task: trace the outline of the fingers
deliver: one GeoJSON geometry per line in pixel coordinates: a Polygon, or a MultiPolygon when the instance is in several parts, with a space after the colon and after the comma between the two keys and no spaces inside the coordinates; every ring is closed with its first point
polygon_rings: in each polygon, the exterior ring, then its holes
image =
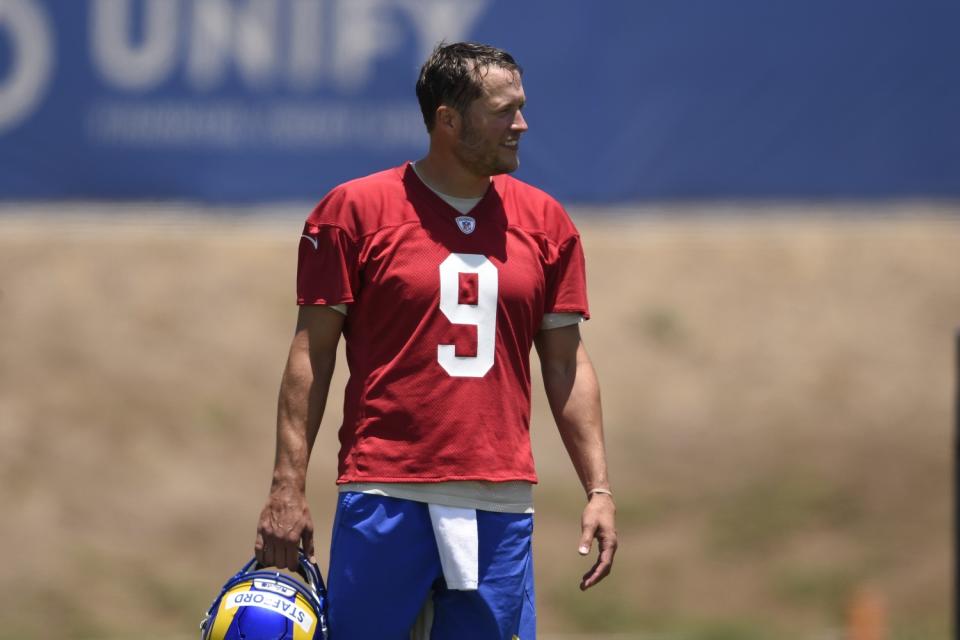
{"type": "Polygon", "coordinates": [[[258,528],[255,545],[255,557],[257,561],[260,565],[265,565],[265,558],[264,539],[259,527],[258,528]]]}
{"type": "Polygon", "coordinates": [[[598,541],[599,555],[597,560],[588,572],[583,575],[580,584],[580,589],[585,590],[595,585],[610,574],[617,547],[617,538],[615,526],[615,508],[612,501],[601,500],[595,504],[591,503],[585,508],[581,524],[582,532],[578,550],[581,555],[589,554],[594,538],[598,541]]]}
{"type": "Polygon", "coordinates": [[[257,540],[255,547],[255,555],[259,564],[264,567],[268,567],[277,566],[277,542],[270,527],[262,526],[258,529],[257,540]]]}
{"type": "Polygon", "coordinates": [[[258,526],[254,552],[257,561],[261,566],[266,567],[275,566],[275,560],[276,556],[275,549],[275,541],[272,528],[269,522],[262,519],[258,526]]]}
{"type": "Polygon", "coordinates": [[[304,527],[304,528],[301,534],[300,544],[306,556],[312,563],[316,563],[314,548],[314,539],[312,526],[304,527]]]}
{"type": "Polygon", "coordinates": [[[597,561],[593,566],[582,578],[580,585],[580,589],[585,591],[599,582],[610,574],[613,562],[613,557],[615,553],[615,545],[611,547],[605,547],[601,542],[601,551],[597,561]]]}
{"type": "Polygon", "coordinates": [[[299,539],[298,535],[293,541],[289,540],[291,536],[289,532],[278,546],[278,554],[279,556],[277,566],[295,572],[299,565],[298,555],[299,539]]]}
{"type": "Polygon", "coordinates": [[[578,553],[583,556],[589,555],[597,527],[597,523],[584,523],[582,526],[582,532],[578,548],[578,553]]]}
{"type": "MultiPolygon", "coordinates": [[[[296,571],[299,565],[300,533],[298,526],[283,532],[266,529],[258,533],[257,542],[255,546],[255,555],[259,563],[265,567],[274,567],[296,571]]],[[[312,539],[312,532],[309,537],[312,539]]]]}
{"type": "Polygon", "coordinates": [[[299,554],[302,537],[312,537],[312,527],[302,522],[298,522],[286,528],[281,528],[276,534],[273,541],[274,559],[274,566],[292,571],[296,571],[299,567],[299,554]]]}
{"type": "Polygon", "coordinates": [[[579,587],[581,591],[584,591],[596,584],[597,580],[596,574],[600,563],[599,557],[598,559],[591,568],[591,569],[582,576],[579,587]]]}
{"type": "Polygon", "coordinates": [[[305,555],[312,558],[314,553],[313,536],[313,524],[307,509],[295,511],[283,509],[274,510],[269,503],[264,509],[258,526],[254,552],[256,559],[264,567],[275,567],[295,571],[299,568],[299,551],[302,547],[305,555]]]}

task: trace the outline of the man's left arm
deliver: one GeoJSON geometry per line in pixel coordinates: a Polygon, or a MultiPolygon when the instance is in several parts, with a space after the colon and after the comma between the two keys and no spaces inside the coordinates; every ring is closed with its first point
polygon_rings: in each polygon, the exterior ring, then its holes
{"type": "Polygon", "coordinates": [[[594,539],[598,542],[599,556],[595,564],[582,578],[579,588],[586,590],[605,578],[610,572],[617,547],[617,536],[615,528],[615,507],[608,480],[602,421],[599,386],[592,364],[581,340],[577,324],[541,331],[534,340],[540,360],[546,394],[563,442],[588,497],[581,524],[582,532],[579,547],[580,555],[588,555],[594,539]]]}

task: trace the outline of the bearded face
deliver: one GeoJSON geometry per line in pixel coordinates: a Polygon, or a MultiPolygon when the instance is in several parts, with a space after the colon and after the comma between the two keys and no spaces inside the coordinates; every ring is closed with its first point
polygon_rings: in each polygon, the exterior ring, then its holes
{"type": "Polygon", "coordinates": [[[519,166],[518,148],[520,135],[528,129],[527,124],[521,112],[525,99],[519,74],[498,67],[488,68],[483,78],[484,89],[482,95],[471,104],[463,115],[461,128],[454,154],[463,166],[476,175],[489,176],[514,172],[519,166]]]}

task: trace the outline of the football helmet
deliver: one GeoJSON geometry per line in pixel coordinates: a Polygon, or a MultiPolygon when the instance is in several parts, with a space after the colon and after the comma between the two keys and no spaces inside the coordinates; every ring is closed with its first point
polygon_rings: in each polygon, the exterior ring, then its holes
{"type": "Polygon", "coordinates": [[[201,640],[328,640],[326,621],[326,591],[319,568],[300,551],[298,572],[302,581],[278,571],[263,570],[254,558],[226,583],[201,622],[201,640]]]}

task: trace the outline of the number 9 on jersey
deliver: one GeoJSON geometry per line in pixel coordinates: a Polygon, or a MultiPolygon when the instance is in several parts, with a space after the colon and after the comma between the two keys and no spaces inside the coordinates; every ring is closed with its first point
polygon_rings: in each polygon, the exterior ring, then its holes
{"type": "Polygon", "coordinates": [[[451,377],[483,377],[494,363],[497,303],[498,299],[498,272],[496,266],[485,256],[478,254],[452,253],[439,265],[440,287],[440,299],[439,308],[452,324],[476,326],[477,334],[476,356],[457,356],[455,344],[439,344],[437,354],[438,362],[451,377]],[[461,301],[461,274],[476,274],[476,297],[467,301],[461,301]]]}

